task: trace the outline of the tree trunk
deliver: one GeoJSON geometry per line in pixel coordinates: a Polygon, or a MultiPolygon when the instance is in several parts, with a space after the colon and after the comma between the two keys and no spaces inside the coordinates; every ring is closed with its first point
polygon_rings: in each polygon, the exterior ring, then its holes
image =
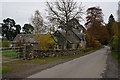
{"type": "Polygon", "coordinates": [[[65,41],[64,45],[64,49],[66,49],[67,45],[67,36],[68,30],[66,30],[65,41]]]}

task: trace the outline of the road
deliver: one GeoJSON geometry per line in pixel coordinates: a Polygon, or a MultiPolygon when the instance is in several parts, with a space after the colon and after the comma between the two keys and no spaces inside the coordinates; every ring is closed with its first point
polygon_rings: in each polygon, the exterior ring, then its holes
{"type": "Polygon", "coordinates": [[[105,48],[98,50],[90,54],[83,56],[67,62],[62,64],[60,64],[51,68],[47,69],[35,74],[28,77],[29,78],[102,78],[101,73],[103,73],[104,70],[106,66],[107,53],[107,49],[109,49],[109,47],[105,46],[105,48]]]}

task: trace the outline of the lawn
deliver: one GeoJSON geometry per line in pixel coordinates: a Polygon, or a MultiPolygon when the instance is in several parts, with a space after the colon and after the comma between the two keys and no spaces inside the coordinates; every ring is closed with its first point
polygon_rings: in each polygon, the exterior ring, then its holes
{"type": "Polygon", "coordinates": [[[0,42],[10,42],[12,41],[6,40],[0,40],[0,42]]]}
{"type": "Polygon", "coordinates": [[[0,40],[0,48],[7,47],[9,47],[11,43],[11,41],[5,40],[0,40]]]}
{"type": "Polygon", "coordinates": [[[2,66],[3,70],[1,70],[5,73],[15,70],[19,70],[17,69],[24,67],[25,69],[27,65],[28,66],[31,67],[29,66],[33,65],[46,64],[52,62],[62,60],[68,59],[72,59],[82,56],[86,55],[99,49],[103,48],[104,47],[98,48],[92,50],[88,52],[78,54],[69,56],[55,57],[41,58],[30,60],[21,60],[8,63],[3,63],[3,68],[2,66]]]}
{"type": "Polygon", "coordinates": [[[14,57],[18,55],[17,52],[17,50],[4,50],[0,51],[1,53],[2,51],[2,55],[6,57],[14,57]]]}

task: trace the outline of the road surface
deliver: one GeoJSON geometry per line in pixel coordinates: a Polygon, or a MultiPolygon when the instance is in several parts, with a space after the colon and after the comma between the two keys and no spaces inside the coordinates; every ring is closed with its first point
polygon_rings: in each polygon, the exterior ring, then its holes
{"type": "Polygon", "coordinates": [[[47,69],[35,74],[28,77],[29,78],[102,78],[101,73],[103,73],[104,70],[106,66],[107,52],[107,50],[110,48],[106,46],[105,48],[98,50],[92,53],[78,58],[67,62],[62,64],[60,64],[51,68],[47,69]]]}

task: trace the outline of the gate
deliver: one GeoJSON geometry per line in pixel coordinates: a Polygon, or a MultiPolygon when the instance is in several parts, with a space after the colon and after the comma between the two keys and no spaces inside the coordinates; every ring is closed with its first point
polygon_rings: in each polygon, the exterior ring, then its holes
{"type": "Polygon", "coordinates": [[[25,58],[26,51],[26,47],[25,46],[21,46],[19,47],[10,47],[0,48],[0,53],[1,53],[3,57],[16,58],[25,58]]]}

